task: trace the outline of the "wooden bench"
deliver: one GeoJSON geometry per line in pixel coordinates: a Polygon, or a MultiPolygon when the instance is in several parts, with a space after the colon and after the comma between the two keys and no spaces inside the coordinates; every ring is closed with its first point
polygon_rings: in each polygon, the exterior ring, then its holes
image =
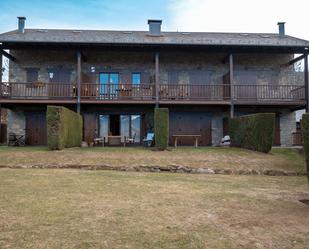
{"type": "Polygon", "coordinates": [[[200,135],[188,135],[182,134],[178,134],[176,135],[172,135],[172,136],[174,139],[174,144],[175,148],[177,148],[178,138],[183,137],[189,137],[194,138],[194,146],[197,147],[198,147],[198,139],[202,136],[200,135]]]}

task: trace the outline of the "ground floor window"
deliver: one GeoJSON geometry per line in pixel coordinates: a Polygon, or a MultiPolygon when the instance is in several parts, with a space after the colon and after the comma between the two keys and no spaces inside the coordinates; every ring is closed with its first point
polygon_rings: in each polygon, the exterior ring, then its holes
{"type": "Polygon", "coordinates": [[[137,143],[141,143],[141,115],[117,115],[111,114],[109,115],[99,115],[99,131],[100,137],[104,137],[106,142],[108,142],[109,137],[114,136],[120,136],[123,143],[126,138],[126,142],[137,143]]]}

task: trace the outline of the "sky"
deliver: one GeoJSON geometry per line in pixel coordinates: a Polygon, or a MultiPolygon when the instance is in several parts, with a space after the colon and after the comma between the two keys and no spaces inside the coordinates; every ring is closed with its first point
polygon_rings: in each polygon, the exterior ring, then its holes
{"type": "Polygon", "coordinates": [[[26,23],[26,28],[47,28],[80,29],[147,30],[147,19],[163,19],[162,29],[166,31],[185,31],[224,32],[243,32],[278,33],[277,21],[286,21],[286,34],[309,40],[309,0],[195,0],[74,0],[0,0],[0,33],[16,29],[17,25],[17,16],[24,16],[27,18],[26,23]]]}

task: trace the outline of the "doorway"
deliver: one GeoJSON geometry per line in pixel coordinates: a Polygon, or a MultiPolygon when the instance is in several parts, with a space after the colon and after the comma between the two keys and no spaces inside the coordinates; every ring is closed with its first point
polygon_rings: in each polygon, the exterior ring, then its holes
{"type": "Polygon", "coordinates": [[[105,73],[105,72],[99,74],[100,90],[100,96],[102,97],[111,98],[115,98],[118,96],[119,74],[117,73],[105,73]]]}
{"type": "Polygon", "coordinates": [[[141,143],[141,130],[142,126],[141,121],[142,123],[141,115],[124,115],[112,114],[110,115],[99,115],[99,131],[100,137],[104,138],[108,143],[108,136],[121,136],[122,143],[125,139],[133,143],[141,143]]]}
{"type": "Polygon", "coordinates": [[[110,135],[115,136],[119,136],[120,134],[120,116],[118,115],[109,115],[110,120],[109,121],[109,131],[110,135]]]}
{"type": "Polygon", "coordinates": [[[38,145],[42,146],[47,144],[47,134],[46,121],[46,117],[45,113],[36,112],[32,112],[30,113],[26,113],[26,145],[34,145],[34,146],[38,145]]]}

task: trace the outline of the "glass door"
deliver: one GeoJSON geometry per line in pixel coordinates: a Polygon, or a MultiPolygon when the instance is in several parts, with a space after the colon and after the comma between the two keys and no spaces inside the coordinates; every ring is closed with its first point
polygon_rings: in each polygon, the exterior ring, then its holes
{"type": "Polygon", "coordinates": [[[112,99],[117,97],[118,96],[119,74],[117,73],[101,73],[99,74],[100,88],[100,97],[103,98],[112,99]]]}
{"type": "Polygon", "coordinates": [[[99,132],[100,138],[105,138],[105,142],[108,142],[109,128],[109,115],[99,115],[99,132]]]}
{"type": "Polygon", "coordinates": [[[126,143],[140,143],[141,141],[141,115],[120,115],[120,132],[122,143],[126,138],[126,143]]]}

